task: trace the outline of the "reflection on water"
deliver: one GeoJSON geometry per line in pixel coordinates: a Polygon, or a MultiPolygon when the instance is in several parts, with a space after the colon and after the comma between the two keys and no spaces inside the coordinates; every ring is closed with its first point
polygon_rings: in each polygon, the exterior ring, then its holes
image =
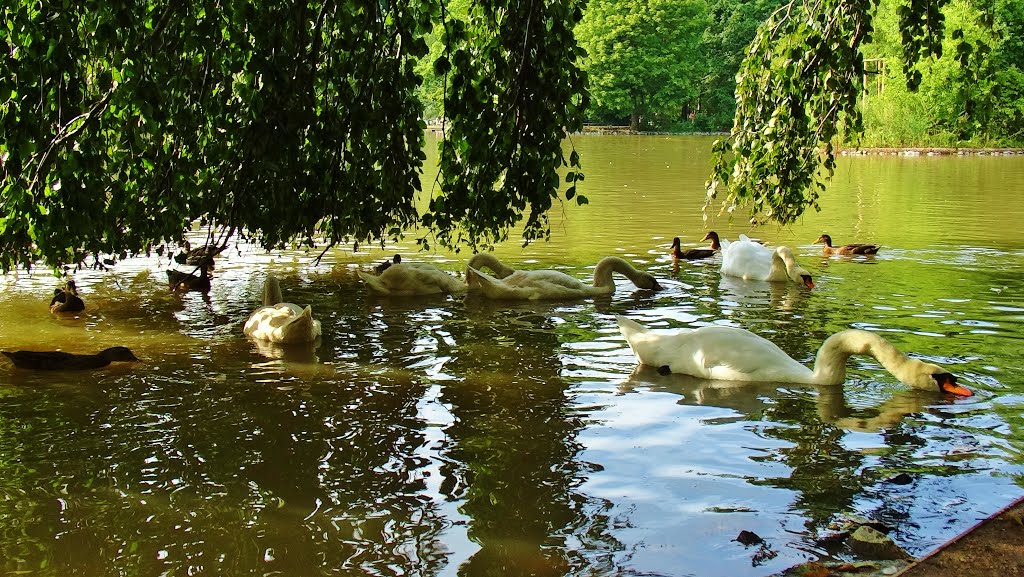
{"type": "MultiPolygon", "coordinates": [[[[611,298],[539,303],[493,302],[480,297],[381,298],[367,293],[354,273],[396,253],[461,274],[466,255],[414,253],[412,244],[365,252],[331,251],[317,267],[306,252],[266,253],[242,245],[218,263],[210,294],[171,295],[162,277],[166,262],[142,258],[74,276],[88,310],[63,319],[46,311],[56,279],[46,273],[11,275],[0,280],[1,348],[93,352],[115,344],[129,346],[144,362],[85,373],[35,373],[0,367],[0,571],[46,575],[103,575],[133,567],[140,574],[610,575],[614,574],[762,576],[813,557],[854,558],[851,552],[825,538],[835,517],[856,512],[895,526],[894,539],[914,553],[925,553],[1021,494],[1024,388],[1020,355],[1024,254],[1014,224],[1022,217],[1015,186],[1024,171],[1022,159],[844,158],[821,211],[786,229],[756,231],[767,243],[791,245],[819,288],[722,278],[718,258],[675,264],[666,254],[673,235],[696,247],[704,233],[700,216],[710,139],[582,137],[578,143],[587,165],[590,205],[555,214],[553,242],[522,248],[515,242],[497,248],[498,256],[517,268],[558,268],[587,280],[598,259],[613,253],[658,276],[664,291],[636,291],[624,277],[611,298]],[[825,337],[848,326],[878,331],[904,351],[954,371],[978,394],[959,400],[907,389],[869,357],[853,357],[845,387],[706,381],[639,368],[613,322],[619,313],[665,329],[718,323],[750,328],[808,365],[825,337]],[[310,346],[284,347],[246,340],[240,330],[249,313],[260,305],[263,280],[270,271],[280,278],[286,301],[312,306],[324,335],[310,346]],[[824,231],[843,241],[883,243],[878,257],[824,257],[813,240],[824,231]],[[742,529],[765,537],[775,557],[759,556],[733,540],[742,529]]],[[[720,220],[710,224],[727,239],[747,230],[720,220]]]]}

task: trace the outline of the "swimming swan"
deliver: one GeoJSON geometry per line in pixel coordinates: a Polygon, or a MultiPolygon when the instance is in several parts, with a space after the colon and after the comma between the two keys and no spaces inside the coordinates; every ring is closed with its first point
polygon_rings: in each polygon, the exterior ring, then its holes
{"type": "MultiPolygon", "coordinates": [[[[411,296],[435,294],[459,294],[467,291],[467,284],[449,273],[429,263],[417,263],[395,262],[377,275],[364,271],[357,271],[358,276],[365,282],[371,291],[379,294],[393,296],[411,296]]],[[[478,253],[471,258],[467,266],[467,272],[469,268],[478,269],[484,267],[491,269],[499,279],[514,273],[514,269],[504,264],[490,253],[478,253]]]]}
{"type": "Polygon", "coordinates": [[[599,260],[593,274],[593,284],[589,285],[563,272],[554,270],[520,270],[502,279],[495,278],[472,267],[467,269],[467,282],[471,287],[478,288],[483,295],[491,299],[512,300],[572,299],[614,294],[615,284],[612,276],[613,272],[618,272],[628,277],[640,289],[658,290],[662,288],[652,275],[636,269],[619,257],[610,256],[599,260]]]}
{"type": "Polygon", "coordinates": [[[773,343],[745,329],[721,326],[708,326],[669,333],[652,331],[631,320],[617,316],[618,325],[627,342],[641,364],[659,367],[659,371],[686,374],[702,378],[720,380],[784,382],[823,385],[839,385],[845,382],[847,358],[855,354],[871,355],[899,380],[915,389],[943,391],[969,397],[972,391],[956,384],[956,377],[939,366],[908,357],[879,335],[867,331],[851,329],[838,332],[827,338],[818,351],[813,371],[792,358],[773,343]]]}
{"type": "Polygon", "coordinates": [[[264,289],[264,305],[252,313],[243,327],[243,334],[252,338],[282,344],[305,343],[312,342],[321,335],[321,324],[319,320],[313,319],[310,305],[303,308],[295,304],[283,302],[279,282],[273,275],[268,275],[264,289]]]}
{"type": "Polygon", "coordinates": [[[815,287],[811,274],[797,263],[789,247],[781,246],[773,249],[754,242],[744,235],[740,235],[740,239],[732,242],[722,241],[722,257],[721,274],[738,277],[747,280],[758,280],[774,282],[793,281],[811,288],[815,287]]]}

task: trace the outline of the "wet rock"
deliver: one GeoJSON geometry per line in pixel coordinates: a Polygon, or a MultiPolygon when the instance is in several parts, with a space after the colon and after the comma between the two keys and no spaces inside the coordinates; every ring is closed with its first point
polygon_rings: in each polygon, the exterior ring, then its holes
{"type": "Polygon", "coordinates": [[[865,525],[860,527],[851,534],[847,541],[850,548],[861,557],[876,560],[908,560],[913,558],[909,554],[893,542],[888,536],[873,528],[865,525]]]}
{"type": "Polygon", "coordinates": [[[746,546],[760,544],[765,541],[755,533],[742,529],[738,536],[733,540],[737,541],[746,546]]]}
{"type": "Polygon", "coordinates": [[[913,478],[909,474],[905,473],[900,473],[886,480],[887,484],[888,483],[899,485],[907,485],[913,483],[913,478]]]}

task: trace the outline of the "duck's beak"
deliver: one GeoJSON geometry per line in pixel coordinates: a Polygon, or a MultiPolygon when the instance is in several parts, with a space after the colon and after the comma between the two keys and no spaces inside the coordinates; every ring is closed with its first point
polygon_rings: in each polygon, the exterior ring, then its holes
{"type": "Polygon", "coordinates": [[[710,232],[706,234],[705,235],[701,240],[701,241],[705,241],[710,239],[710,232]]]}

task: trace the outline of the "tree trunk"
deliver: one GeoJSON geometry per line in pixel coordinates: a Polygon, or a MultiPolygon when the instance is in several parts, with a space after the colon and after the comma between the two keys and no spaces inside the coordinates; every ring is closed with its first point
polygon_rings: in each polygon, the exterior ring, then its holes
{"type": "Polygon", "coordinates": [[[635,132],[639,132],[639,127],[640,115],[638,111],[634,111],[630,117],[630,131],[635,132]]]}

